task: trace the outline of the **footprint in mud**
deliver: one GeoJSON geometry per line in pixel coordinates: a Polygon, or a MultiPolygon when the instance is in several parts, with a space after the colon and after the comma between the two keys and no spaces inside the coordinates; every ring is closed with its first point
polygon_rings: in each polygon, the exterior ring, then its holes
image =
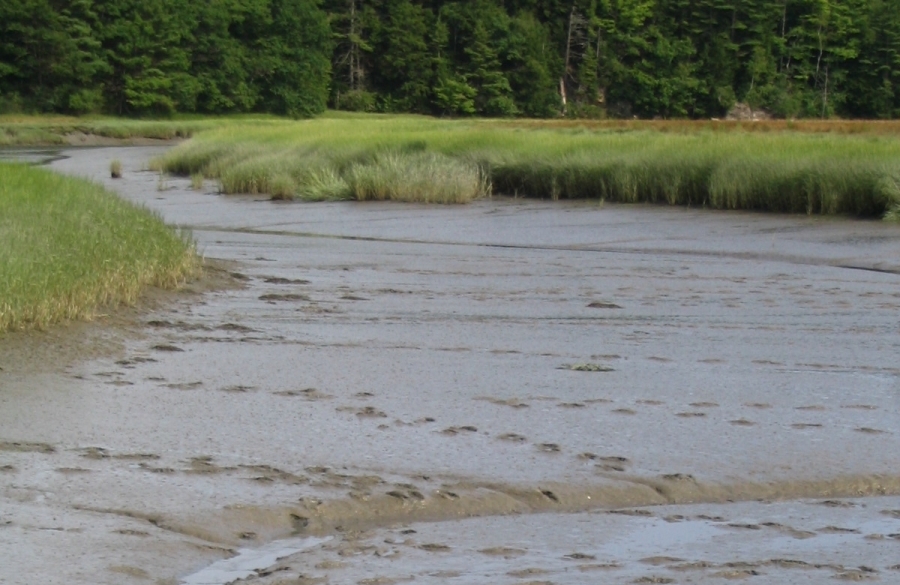
{"type": "Polygon", "coordinates": [[[259,300],[265,301],[270,303],[283,302],[310,301],[311,299],[309,295],[297,293],[286,293],[282,294],[276,293],[272,293],[268,294],[265,294],[258,297],[259,300]]]}
{"type": "Polygon", "coordinates": [[[345,294],[340,297],[340,299],[344,300],[353,301],[367,301],[371,299],[350,294],[345,294]]]}
{"type": "Polygon", "coordinates": [[[637,405],[638,404],[651,406],[655,406],[664,405],[665,402],[658,400],[648,399],[639,400],[635,401],[637,405]]]}
{"type": "Polygon", "coordinates": [[[273,393],[274,395],[288,397],[300,397],[310,401],[322,400],[334,398],[333,396],[319,392],[316,388],[310,387],[306,389],[278,391],[273,393]]]}
{"type": "Polygon", "coordinates": [[[823,425],[819,423],[795,423],[791,425],[792,428],[800,430],[812,428],[821,428],[823,425]]]}
{"type": "Polygon", "coordinates": [[[382,411],[375,408],[371,406],[367,406],[356,410],[356,416],[360,418],[386,418],[387,414],[382,411]]]}
{"type": "Polygon", "coordinates": [[[167,388],[181,390],[189,390],[199,388],[204,385],[202,381],[191,381],[193,382],[175,383],[170,383],[163,385],[167,388]]]}
{"type": "Polygon", "coordinates": [[[579,552],[575,552],[563,556],[562,558],[566,560],[596,560],[596,556],[589,554],[579,552]]]}
{"type": "Polygon", "coordinates": [[[542,452],[549,453],[557,453],[561,451],[560,445],[553,443],[542,443],[535,445],[538,450],[542,452]]]}
{"type": "Polygon", "coordinates": [[[635,410],[627,408],[618,408],[611,411],[612,412],[617,414],[630,415],[636,415],[637,413],[635,410]]]}
{"type": "Polygon", "coordinates": [[[148,357],[136,356],[131,358],[119,360],[115,362],[116,364],[130,369],[134,368],[136,364],[147,363],[154,363],[159,361],[155,359],[148,357]]]}
{"type": "Polygon", "coordinates": [[[586,404],[578,402],[562,402],[557,405],[558,407],[563,408],[582,408],[586,407],[586,404]]]}
{"type": "Polygon", "coordinates": [[[885,509],[887,510],[883,510],[880,512],[884,515],[890,516],[897,519],[900,519],[900,510],[894,509],[896,510],[885,509]]]}
{"type": "Polygon", "coordinates": [[[806,405],[804,406],[795,407],[795,410],[806,411],[824,411],[828,408],[823,405],[806,405]]]}
{"type": "Polygon", "coordinates": [[[682,412],[676,413],[676,416],[683,418],[699,418],[706,417],[708,413],[702,412],[698,412],[689,411],[687,412],[682,412]]]}
{"type": "Polygon", "coordinates": [[[548,574],[550,571],[542,568],[536,567],[530,567],[526,568],[520,569],[510,571],[506,573],[509,576],[517,578],[525,578],[535,576],[548,574]]]}
{"type": "Polygon", "coordinates": [[[515,433],[505,433],[497,436],[497,438],[500,440],[518,443],[522,443],[528,440],[525,436],[515,433]]]}
{"type": "Polygon", "coordinates": [[[427,543],[416,546],[420,549],[429,552],[447,552],[451,550],[451,547],[445,544],[435,543],[427,543]]]}
{"type": "Polygon", "coordinates": [[[4,473],[15,472],[16,468],[12,465],[7,464],[5,465],[0,466],[0,473],[4,473]]]}
{"type": "Polygon", "coordinates": [[[719,407],[719,404],[715,402],[708,402],[704,401],[702,402],[698,402],[690,403],[689,406],[696,408],[708,408],[719,407]]]}
{"type": "Polygon", "coordinates": [[[860,531],[857,529],[840,527],[836,526],[827,526],[816,530],[816,532],[824,534],[860,534],[860,531]]]}
{"type": "Polygon", "coordinates": [[[861,567],[858,569],[854,569],[846,571],[840,571],[832,575],[834,579],[850,581],[854,581],[875,580],[879,578],[876,575],[878,571],[869,567],[861,567]]]}
{"type": "Polygon", "coordinates": [[[730,580],[736,580],[749,578],[763,574],[754,569],[725,569],[727,570],[718,571],[711,574],[712,577],[730,580]]]}
{"type": "Polygon", "coordinates": [[[233,323],[225,323],[219,325],[215,327],[216,330],[223,331],[235,332],[244,333],[252,333],[257,331],[252,328],[245,326],[233,323]]]}
{"type": "Polygon", "coordinates": [[[772,408],[772,405],[768,403],[744,403],[744,406],[753,408],[762,409],[767,409],[772,408]]]}
{"type": "Polygon", "coordinates": [[[595,462],[595,466],[598,470],[607,471],[624,472],[630,463],[627,458],[619,456],[600,456],[590,452],[586,452],[576,456],[580,459],[595,462]]]}
{"type": "Polygon", "coordinates": [[[651,517],[654,515],[651,511],[644,509],[617,509],[613,510],[608,510],[604,513],[612,514],[629,516],[640,517],[651,517]]]}
{"type": "Polygon", "coordinates": [[[621,309],[622,307],[614,303],[601,301],[594,301],[587,305],[588,308],[605,309],[621,309]]]}
{"type": "Polygon", "coordinates": [[[447,435],[452,436],[457,435],[464,432],[473,433],[477,432],[479,430],[474,426],[470,425],[458,426],[460,427],[452,426],[454,427],[449,427],[441,431],[441,433],[447,435]]]}
{"type": "Polygon", "coordinates": [[[640,584],[670,584],[675,583],[675,580],[671,578],[659,576],[654,576],[644,576],[636,579],[631,583],[640,584]]]}
{"type": "Polygon", "coordinates": [[[83,468],[71,467],[61,467],[54,470],[59,473],[66,474],[91,473],[93,471],[88,469],[83,468]]]}
{"type": "Polygon", "coordinates": [[[185,350],[177,346],[169,344],[158,344],[151,346],[151,350],[162,352],[184,352],[185,350]]]}
{"type": "Polygon", "coordinates": [[[47,454],[51,454],[56,452],[56,448],[51,445],[46,443],[28,442],[0,441],[0,451],[19,452],[31,452],[47,454]]]}
{"type": "Polygon", "coordinates": [[[614,368],[605,365],[594,363],[577,363],[573,364],[563,364],[556,369],[583,372],[610,372],[614,371],[614,368]]]}
{"type": "Polygon", "coordinates": [[[114,533],[122,535],[130,536],[145,537],[149,537],[150,533],[144,531],[131,529],[118,529],[113,531],[114,533]]]}
{"type": "Polygon", "coordinates": [[[505,559],[513,559],[528,553],[523,549],[499,546],[501,547],[494,547],[482,549],[477,552],[488,556],[501,557],[505,559]]]}
{"type": "Polygon", "coordinates": [[[681,558],[676,557],[666,556],[652,556],[639,559],[639,562],[650,565],[655,566],[660,566],[675,563],[680,563],[686,560],[681,558]]]}
{"type": "Polygon", "coordinates": [[[418,490],[413,487],[403,487],[403,488],[386,492],[387,495],[393,498],[404,501],[421,501],[425,500],[425,496],[418,490]]]}
{"type": "Polygon", "coordinates": [[[231,385],[220,388],[219,390],[224,392],[231,393],[245,393],[256,389],[256,386],[240,385],[231,385]]]}
{"type": "Polygon", "coordinates": [[[737,419],[729,421],[730,424],[738,426],[753,426],[757,423],[751,421],[744,418],[739,418],[741,419],[737,419]]]}
{"type": "Polygon", "coordinates": [[[868,427],[861,427],[855,429],[855,431],[867,434],[889,434],[888,431],[881,430],[868,427]]]}
{"type": "Polygon", "coordinates": [[[303,285],[310,284],[310,280],[298,279],[292,279],[280,277],[263,277],[263,282],[270,284],[282,285],[291,284],[303,285]]]}
{"type": "Polygon", "coordinates": [[[309,479],[280,469],[269,465],[260,464],[256,465],[248,465],[244,464],[237,467],[251,472],[256,474],[249,478],[253,481],[264,483],[271,483],[278,481],[292,485],[300,485],[309,483],[309,479]]]}
{"type": "Polygon", "coordinates": [[[489,402],[489,403],[501,406],[508,406],[516,409],[525,408],[529,408],[529,404],[517,398],[500,399],[500,398],[483,396],[474,398],[474,400],[485,401],[489,402]]]}

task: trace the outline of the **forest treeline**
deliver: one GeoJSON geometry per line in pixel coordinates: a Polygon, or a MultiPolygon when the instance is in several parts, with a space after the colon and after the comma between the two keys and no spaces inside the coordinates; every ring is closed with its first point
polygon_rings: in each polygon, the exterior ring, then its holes
{"type": "Polygon", "coordinates": [[[0,4],[0,111],[31,111],[81,114],[99,112],[123,115],[266,112],[302,117],[316,114],[328,107],[365,111],[430,113],[436,115],[642,117],[717,117],[739,101],[783,117],[900,117],[900,0],[207,0],[3,0],[0,4]]]}

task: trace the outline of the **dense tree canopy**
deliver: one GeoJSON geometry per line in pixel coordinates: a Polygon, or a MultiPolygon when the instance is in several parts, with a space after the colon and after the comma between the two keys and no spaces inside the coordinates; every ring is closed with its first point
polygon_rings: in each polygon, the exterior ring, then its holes
{"type": "Polygon", "coordinates": [[[327,107],[373,111],[404,111],[449,115],[530,116],[719,117],[738,100],[784,117],[900,117],[900,0],[208,0],[3,0],[0,4],[0,111],[105,112],[128,115],[265,111],[297,116],[312,116],[327,107]]]}

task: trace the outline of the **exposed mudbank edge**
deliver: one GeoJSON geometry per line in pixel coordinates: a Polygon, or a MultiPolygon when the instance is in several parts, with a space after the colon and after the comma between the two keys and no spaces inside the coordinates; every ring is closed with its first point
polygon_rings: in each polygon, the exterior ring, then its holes
{"type": "Polygon", "coordinates": [[[226,553],[233,547],[247,544],[240,536],[250,532],[260,535],[260,543],[295,536],[322,536],[416,522],[434,522],[512,514],[610,512],[628,513],[628,509],[677,504],[713,504],[758,501],[849,498],[900,495],[900,475],[845,475],[828,479],[784,480],[765,482],[703,483],[688,475],[678,474],[658,477],[632,477],[612,479],[602,483],[581,486],[548,482],[532,486],[511,486],[487,483],[462,483],[437,489],[425,494],[416,491],[394,492],[362,498],[346,498],[330,500],[302,499],[299,505],[268,507],[248,505],[232,505],[215,512],[198,510],[195,516],[169,519],[165,515],[112,509],[82,508],[87,511],[113,514],[146,520],[158,528],[216,544],[226,553]]]}
{"type": "Polygon", "coordinates": [[[117,356],[123,349],[124,340],[140,338],[145,328],[144,318],[148,313],[174,304],[206,293],[245,287],[246,283],[236,276],[237,263],[201,258],[201,272],[174,290],[151,287],[145,290],[134,306],[124,305],[102,308],[89,320],[57,323],[44,330],[35,329],[0,332],[0,374],[16,375],[61,372],[70,366],[90,360],[117,356]]]}
{"type": "MultiPolygon", "coordinates": [[[[74,131],[59,134],[63,146],[92,146],[97,147],[120,146],[174,146],[186,140],[185,138],[155,138],[140,136],[136,136],[125,138],[120,138],[92,133],[88,133],[81,131],[74,131]]],[[[60,146],[60,144],[56,144],[51,146],[60,146]]]]}

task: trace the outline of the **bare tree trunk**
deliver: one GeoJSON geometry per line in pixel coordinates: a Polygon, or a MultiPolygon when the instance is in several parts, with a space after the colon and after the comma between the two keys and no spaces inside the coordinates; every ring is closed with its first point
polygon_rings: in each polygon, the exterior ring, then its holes
{"type": "Polygon", "coordinates": [[[570,12],[568,23],[567,38],[565,54],[564,72],[564,76],[568,76],[570,71],[570,67],[571,51],[575,20],[575,3],[573,2],[570,12]]]}
{"type": "Polygon", "coordinates": [[[564,77],[560,77],[559,84],[559,88],[563,109],[563,114],[567,113],[567,98],[566,94],[565,81],[564,77]]]}

